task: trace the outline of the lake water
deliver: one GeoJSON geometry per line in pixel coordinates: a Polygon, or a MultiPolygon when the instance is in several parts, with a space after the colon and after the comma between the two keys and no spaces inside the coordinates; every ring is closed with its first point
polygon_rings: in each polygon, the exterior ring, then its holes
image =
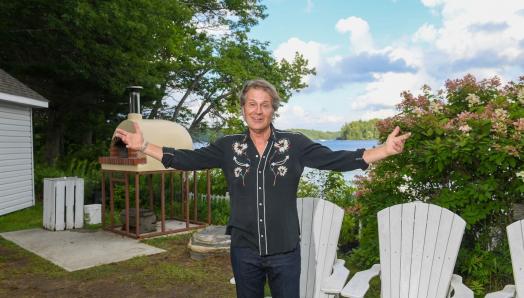
{"type": "MultiPolygon", "coordinates": [[[[334,151],[339,150],[351,150],[353,151],[358,149],[363,148],[367,149],[377,145],[379,141],[375,140],[314,140],[317,142],[329,148],[334,151]]],[[[354,176],[359,175],[363,175],[364,171],[359,169],[343,173],[345,180],[349,182],[353,179],[354,176]]]]}

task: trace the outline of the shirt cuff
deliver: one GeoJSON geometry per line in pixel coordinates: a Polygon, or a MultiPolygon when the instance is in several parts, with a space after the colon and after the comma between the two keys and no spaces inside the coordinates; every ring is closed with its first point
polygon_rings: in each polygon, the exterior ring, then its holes
{"type": "Polygon", "coordinates": [[[355,160],[357,164],[357,167],[363,170],[366,170],[369,166],[369,164],[364,160],[363,156],[364,152],[366,149],[362,148],[356,150],[356,155],[355,160]]]}
{"type": "Polygon", "coordinates": [[[174,148],[166,147],[162,147],[162,150],[163,154],[161,162],[164,166],[166,168],[171,168],[175,167],[173,165],[175,157],[175,150],[174,148]]]}

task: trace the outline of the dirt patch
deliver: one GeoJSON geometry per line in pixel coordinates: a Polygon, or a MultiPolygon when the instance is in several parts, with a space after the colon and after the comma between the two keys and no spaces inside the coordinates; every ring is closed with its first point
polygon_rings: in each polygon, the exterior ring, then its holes
{"type": "Polygon", "coordinates": [[[5,297],[185,297],[235,297],[235,291],[234,286],[229,284],[232,273],[228,256],[214,256],[204,260],[196,261],[191,259],[187,247],[190,235],[182,235],[145,241],[146,243],[167,250],[167,252],[150,256],[138,257],[127,261],[105,265],[74,272],[68,272],[0,237],[0,296],[5,297]]]}

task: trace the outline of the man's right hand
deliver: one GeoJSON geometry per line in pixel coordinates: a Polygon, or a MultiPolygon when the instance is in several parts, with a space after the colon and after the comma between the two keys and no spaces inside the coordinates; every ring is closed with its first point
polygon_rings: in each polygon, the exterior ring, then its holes
{"type": "Polygon", "coordinates": [[[127,148],[135,150],[139,150],[142,148],[144,141],[143,135],[141,130],[139,124],[135,122],[133,122],[133,124],[135,131],[134,133],[129,132],[119,128],[117,128],[115,132],[115,136],[119,138],[125,143],[127,148]]]}

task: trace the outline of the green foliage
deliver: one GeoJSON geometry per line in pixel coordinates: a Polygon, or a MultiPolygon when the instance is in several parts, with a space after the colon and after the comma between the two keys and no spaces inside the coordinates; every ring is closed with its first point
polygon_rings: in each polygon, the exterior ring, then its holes
{"type": "Polygon", "coordinates": [[[309,138],[313,140],[327,140],[336,139],[340,137],[342,133],[339,132],[321,131],[309,129],[290,129],[290,131],[300,132],[309,138]]]}
{"type": "Polygon", "coordinates": [[[55,165],[50,165],[39,163],[35,163],[35,186],[36,198],[43,200],[43,182],[44,178],[75,177],[79,177],[84,179],[84,202],[90,202],[94,192],[100,189],[100,184],[101,180],[100,176],[99,165],[97,162],[88,160],[81,160],[73,158],[68,161],[59,163],[55,165]]]}
{"type": "Polygon", "coordinates": [[[379,135],[379,132],[376,126],[379,120],[380,119],[370,119],[372,120],[364,121],[360,120],[351,122],[344,124],[342,128],[340,133],[342,138],[348,140],[367,140],[378,139],[379,135]]]}
{"type": "Polygon", "coordinates": [[[511,280],[511,263],[508,253],[505,227],[516,219],[512,215],[513,204],[524,202],[524,163],[521,158],[524,147],[524,77],[517,83],[511,82],[502,87],[496,78],[478,82],[470,74],[461,79],[446,82],[446,90],[433,93],[428,87],[424,87],[423,94],[417,97],[408,92],[403,93],[403,101],[398,107],[401,113],[394,117],[379,122],[380,141],[384,141],[391,130],[398,125],[402,131],[409,131],[413,135],[406,142],[404,153],[374,164],[367,177],[357,181],[357,201],[360,206],[358,216],[364,227],[360,237],[360,246],[350,260],[366,267],[378,259],[378,242],[376,226],[376,213],[380,210],[395,204],[419,200],[444,207],[460,215],[467,223],[460,254],[455,271],[463,276],[466,284],[471,285],[478,296],[497,289],[511,280]]]}

